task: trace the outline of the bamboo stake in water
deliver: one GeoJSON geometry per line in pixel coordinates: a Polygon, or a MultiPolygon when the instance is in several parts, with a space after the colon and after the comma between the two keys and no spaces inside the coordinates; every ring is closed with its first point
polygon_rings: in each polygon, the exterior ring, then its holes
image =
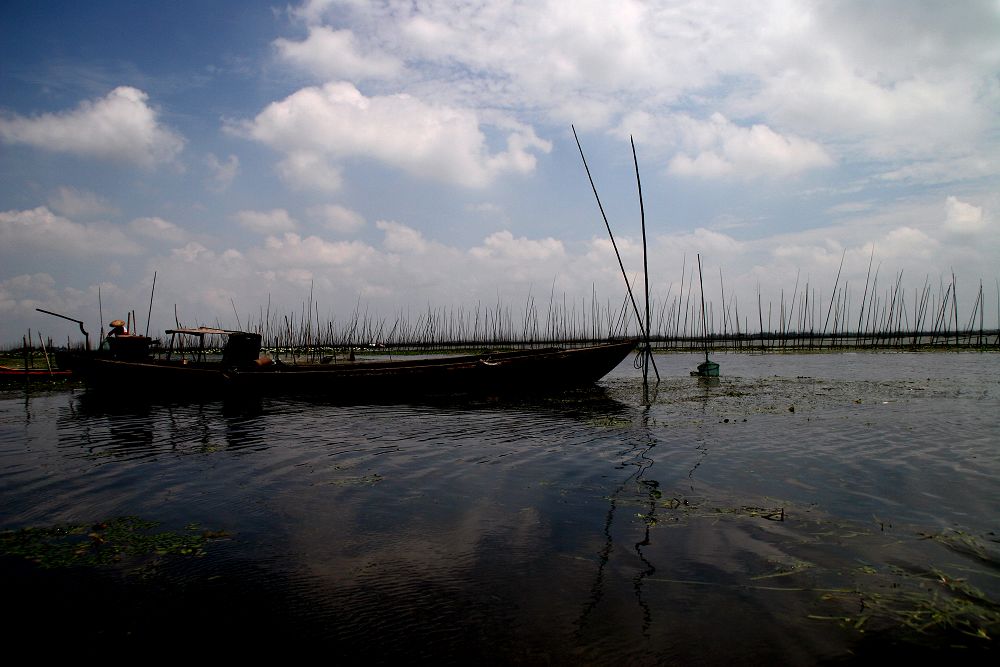
{"type": "Polygon", "coordinates": [[[836,278],[833,293],[824,326],[823,332],[824,336],[827,334],[827,328],[829,324],[830,317],[837,293],[837,287],[839,284],[839,280],[846,255],[846,248],[842,256],[842,257],[836,278]]]}
{"type": "Polygon", "coordinates": [[[608,232],[624,279],[626,283],[629,298],[638,321],[642,319],[635,301],[619,251],[602,205],[601,203],[581,146],[574,126],[571,126],[580,154],[600,211],[608,232]]]}
{"type": "Polygon", "coordinates": [[[145,336],[149,336],[149,329],[151,316],[151,312],[153,303],[153,298],[155,291],[156,275],[156,271],[154,271],[154,276],[152,284],[151,292],[149,309],[147,317],[145,336]]]}
{"type": "Polygon", "coordinates": [[[650,319],[649,286],[647,251],[646,231],[643,200],[635,147],[634,142],[630,135],[630,139],[635,167],[640,207],[642,236],[643,240],[643,258],[645,293],[645,324],[644,331],[645,345],[643,353],[643,370],[644,384],[648,378],[648,364],[652,361],[658,382],[660,378],[653,361],[650,345],[650,319]]]}
{"type": "Polygon", "coordinates": [[[48,372],[51,378],[53,371],[47,352],[46,346],[41,333],[37,332],[43,353],[48,372]]]}
{"type": "Polygon", "coordinates": [[[960,344],[959,337],[959,320],[958,313],[957,290],[957,286],[953,269],[952,272],[952,284],[953,288],[952,292],[953,300],[953,305],[956,336],[956,346],[960,344]]]}
{"type": "Polygon", "coordinates": [[[703,331],[705,347],[705,355],[706,363],[709,362],[708,347],[708,335],[707,326],[705,318],[705,306],[702,276],[702,267],[700,258],[700,254],[697,255],[699,271],[699,276],[701,287],[702,317],[703,331]]]}

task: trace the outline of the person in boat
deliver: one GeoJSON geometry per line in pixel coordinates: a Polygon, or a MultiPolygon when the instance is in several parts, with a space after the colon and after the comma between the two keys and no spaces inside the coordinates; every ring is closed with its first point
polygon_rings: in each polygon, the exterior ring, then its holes
{"type": "Polygon", "coordinates": [[[119,319],[117,319],[112,321],[109,326],[112,327],[107,335],[107,338],[123,336],[129,335],[129,333],[125,322],[119,319]]]}
{"type": "Polygon", "coordinates": [[[125,322],[119,319],[116,319],[109,323],[110,329],[106,336],[102,339],[99,350],[106,352],[111,350],[112,343],[112,339],[116,339],[129,336],[130,335],[125,322]]]}

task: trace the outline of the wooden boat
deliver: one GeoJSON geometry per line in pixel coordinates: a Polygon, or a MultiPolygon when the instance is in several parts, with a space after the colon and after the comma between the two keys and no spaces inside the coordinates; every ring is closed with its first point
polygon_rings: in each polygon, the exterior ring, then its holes
{"type": "Polygon", "coordinates": [[[33,378],[60,377],[66,377],[71,375],[71,372],[66,370],[51,370],[36,368],[30,368],[26,370],[22,368],[13,368],[5,366],[0,366],[0,379],[4,379],[8,380],[26,377],[33,378]]]}
{"type": "Polygon", "coordinates": [[[552,347],[461,356],[438,356],[416,359],[336,362],[325,364],[287,364],[260,357],[261,336],[252,333],[205,328],[167,330],[171,336],[197,336],[200,342],[191,359],[177,359],[173,345],[158,358],[134,359],[135,348],[128,349],[129,358],[116,358],[112,351],[61,357],[60,363],[70,368],[91,386],[123,392],[222,393],[239,392],[276,395],[303,394],[350,400],[414,399],[446,395],[478,394],[483,395],[520,394],[594,383],[612,370],[634,349],[638,341],[628,340],[571,349],[552,347]],[[217,334],[228,338],[219,361],[208,361],[204,352],[204,337],[217,334]]]}

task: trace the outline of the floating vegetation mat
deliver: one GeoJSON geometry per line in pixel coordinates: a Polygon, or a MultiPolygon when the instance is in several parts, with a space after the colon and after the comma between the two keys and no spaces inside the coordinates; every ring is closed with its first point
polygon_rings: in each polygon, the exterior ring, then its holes
{"type": "Polygon", "coordinates": [[[857,611],[848,614],[827,616],[811,615],[812,619],[834,621],[863,632],[870,626],[894,625],[922,635],[944,635],[959,638],[952,643],[958,645],[991,643],[1000,633],[1000,606],[962,578],[955,578],[935,568],[924,571],[912,572],[902,568],[892,568],[892,574],[900,581],[889,588],[876,578],[880,573],[868,567],[860,572],[872,576],[871,587],[859,587],[855,589],[823,592],[822,599],[844,608],[854,607],[857,611]],[[961,642],[962,637],[977,641],[973,642],[961,642]]]}
{"type": "Polygon", "coordinates": [[[43,568],[94,567],[117,565],[138,567],[147,566],[159,559],[170,557],[198,557],[205,554],[205,546],[209,541],[229,537],[226,532],[205,530],[196,524],[188,525],[183,532],[154,531],[159,523],[132,516],[124,516],[93,524],[62,524],[50,527],[30,527],[0,533],[0,556],[21,558],[34,563],[43,568]]]}
{"type": "Polygon", "coordinates": [[[959,530],[924,532],[896,528],[886,532],[886,524],[875,517],[872,527],[810,516],[799,508],[769,507],[736,504],[724,507],[705,498],[667,497],[647,482],[640,484],[644,497],[621,498],[618,504],[643,509],[632,515],[649,529],[727,524],[727,535],[744,534],[751,538],[745,541],[733,540],[730,545],[736,553],[750,544],[770,544],[774,549],[761,549],[762,560],[746,560],[745,576],[727,580],[698,580],[649,577],[650,583],[731,588],[745,593],[815,595],[809,620],[834,623],[861,636],[890,636],[911,644],[954,649],[994,650],[1000,634],[1000,602],[976,585],[979,581],[995,591],[1000,574],[1000,556],[995,545],[1000,541],[993,532],[978,536],[959,530]]]}

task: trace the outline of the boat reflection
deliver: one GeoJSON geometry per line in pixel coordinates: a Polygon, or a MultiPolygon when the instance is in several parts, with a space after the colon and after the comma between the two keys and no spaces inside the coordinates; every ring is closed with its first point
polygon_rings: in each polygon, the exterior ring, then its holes
{"type": "Polygon", "coordinates": [[[146,458],[166,453],[181,454],[205,453],[221,449],[237,450],[258,444],[261,438],[260,420],[265,413],[262,399],[249,397],[231,397],[224,400],[205,402],[194,400],[160,400],[140,395],[112,396],[99,392],[85,391],[72,397],[68,407],[57,421],[60,446],[84,456],[111,456],[129,458],[146,458]]]}

